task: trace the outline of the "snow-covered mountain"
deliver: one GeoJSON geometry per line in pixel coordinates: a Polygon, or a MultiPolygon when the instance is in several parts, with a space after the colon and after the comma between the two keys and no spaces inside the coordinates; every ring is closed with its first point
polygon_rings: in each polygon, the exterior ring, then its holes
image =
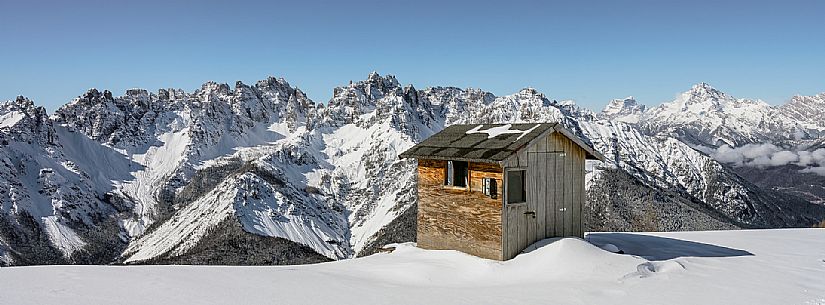
{"type": "Polygon", "coordinates": [[[821,147],[825,129],[825,93],[813,96],[795,96],[786,104],[779,106],[771,106],[761,101],[735,98],[705,83],[700,83],[680,95],[674,100],[646,110],[630,111],[634,104],[621,103],[617,100],[612,101],[599,116],[604,118],[631,123],[646,135],[674,137],[725,162],[739,159],[729,152],[745,153],[745,158],[752,160],[770,160],[770,162],[744,162],[744,166],[756,168],[743,168],[743,162],[732,163],[738,173],[762,187],[783,191],[817,202],[825,202],[825,193],[817,187],[819,178],[810,173],[825,172],[823,164],[802,161],[821,147]],[[791,158],[774,158],[769,151],[760,151],[749,147],[775,147],[791,158]]]}
{"type": "Polygon", "coordinates": [[[646,106],[639,103],[631,96],[621,99],[612,99],[599,115],[604,118],[611,120],[629,123],[638,123],[641,115],[647,110],[646,106]]]}
{"type": "Polygon", "coordinates": [[[822,141],[823,132],[825,132],[825,93],[821,93],[813,96],[793,96],[789,102],[779,107],[778,110],[784,118],[792,120],[801,126],[803,130],[808,130],[808,134],[801,134],[801,136],[807,136],[822,141]]]}
{"type": "MultiPolygon", "coordinates": [[[[644,224],[660,230],[806,226],[820,220],[824,208],[764,191],[735,175],[726,167],[677,138],[662,134],[651,134],[619,119],[610,121],[569,101],[555,102],[531,87],[502,98],[478,89],[435,87],[421,90],[401,85],[395,77],[371,73],[367,79],[334,89],[334,95],[326,105],[315,103],[282,79],[268,78],[250,86],[239,82],[233,86],[209,82],[191,94],[177,89],[163,89],[155,93],[133,88],[122,97],[92,89],[47,117],[43,109],[22,98],[5,103],[0,112],[5,168],[2,184],[13,188],[3,191],[0,236],[0,257],[15,264],[51,262],[122,261],[129,263],[241,263],[256,264],[308,262],[352,257],[388,242],[409,241],[414,234],[415,180],[415,161],[397,159],[399,153],[450,124],[504,122],[562,122],[609,157],[607,164],[594,164],[587,177],[592,219],[619,219],[611,224],[599,223],[598,228],[636,230],[642,228],[636,210],[658,208],[659,218],[644,224]],[[54,255],[40,262],[30,257],[46,257],[25,249],[27,242],[44,235],[46,239],[30,243],[54,255]],[[616,194],[615,183],[632,186],[616,194]]],[[[694,105],[699,101],[715,106],[692,106],[688,109],[737,107],[736,102],[706,86],[698,86],[679,103],[694,105]]],[[[668,107],[647,111],[627,99],[607,111],[616,117],[669,112],[668,107]]],[[[674,126],[711,127],[679,121],[674,126]]]]}
{"type": "MultiPolygon", "coordinates": [[[[116,213],[119,208],[103,200],[101,185],[97,184],[94,177],[84,170],[84,161],[70,158],[71,145],[64,146],[52,121],[42,107],[35,106],[33,102],[23,97],[19,97],[15,100],[0,104],[0,171],[0,248],[4,248],[1,261],[10,261],[20,264],[38,263],[93,262],[89,257],[109,256],[100,245],[117,244],[118,238],[114,223],[110,221],[110,216],[116,213]]],[[[121,173],[128,176],[128,170],[121,173]]]]}
{"type": "Polygon", "coordinates": [[[736,147],[751,143],[771,143],[789,145],[798,145],[807,141],[820,140],[825,130],[825,115],[821,109],[825,104],[825,94],[807,97],[803,96],[795,96],[786,104],[776,107],[759,100],[743,99],[733,97],[705,83],[699,83],[673,100],[651,108],[638,107],[635,101],[613,100],[600,115],[611,120],[634,123],[647,134],[672,136],[692,145],[698,145],[715,148],[724,145],[736,147]]]}

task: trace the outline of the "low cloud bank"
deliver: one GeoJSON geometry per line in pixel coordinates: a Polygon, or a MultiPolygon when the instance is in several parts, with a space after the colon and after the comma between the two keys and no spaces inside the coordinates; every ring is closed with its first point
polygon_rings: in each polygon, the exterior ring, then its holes
{"type": "Polygon", "coordinates": [[[804,150],[788,150],[769,143],[764,144],[749,144],[735,148],[725,145],[715,149],[705,147],[700,149],[708,154],[715,159],[721,162],[739,166],[760,167],[760,168],[777,166],[794,165],[804,167],[801,172],[808,173],[812,173],[825,176],[825,148],[820,148],[812,151],[804,150]]]}

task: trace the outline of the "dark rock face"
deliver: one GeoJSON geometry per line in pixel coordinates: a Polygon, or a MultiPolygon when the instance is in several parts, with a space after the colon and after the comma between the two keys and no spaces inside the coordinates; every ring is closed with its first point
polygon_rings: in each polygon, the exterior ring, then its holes
{"type": "Polygon", "coordinates": [[[202,265],[289,265],[318,263],[330,261],[330,259],[318,254],[309,247],[281,238],[260,236],[244,231],[236,219],[227,219],[213,229],[193,248],[184,255],[178,256],[162,256],[151,260],[138,262],[141,264],[159,264],[164,265],[171,264],[202,265]]]}
{"type": "Polygon", "coordinates": [[[377,253],[387,244],[409,242],[415,242],[417,234],[417,203],[407,209],[391,222],[375,234],[361,251],[357,255],[358,257],[367,256],[377,253]]]}
{"type": "Polygon", "coordinates": [[[785,166],[761,168],[759,167],[748,167],[742,166],[732,168],[736,173],[761,188],[786,193],[806,200],[818,204],[825,204],[825,176],[821,176],[816,174],[799,172],[804,168],[794,165],[785,165],[785,166]]]}
{"type": "Polygon", "coordinates": [[[586,230],[591,232],[630,231],[671,231],[694,230],[718,230],[735,229],[741,227],[736,220],[721,214],[705,204],[683,193],[650,187],[625,172],[613,169],[606,169],[601,172],[587,191],[583,217],[586,230]]]}
{"type": "Polygon", "coordinates": [[[66,264],[70,262],[50,243],[48,238],[40,226],[32,216],[25,212],[18,215],[0,215],[0,238],[7,243],[10,248],[9,252],[14,265],[39,265],[66,264]]]}

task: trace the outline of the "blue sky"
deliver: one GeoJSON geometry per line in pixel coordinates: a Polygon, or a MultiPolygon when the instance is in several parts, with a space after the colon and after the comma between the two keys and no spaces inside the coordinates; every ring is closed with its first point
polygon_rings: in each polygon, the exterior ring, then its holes
{"type": "Polygon", "coordinates": [[[24,94],[51,111],[92,87],[112,90],[117,95],[134,86],[151,90],[175,86],[191,91],[207,80],[230,83],[240,79],[248,84],[271,75],[285,78],[318,102],[327,102],[334,87],[365,78],[370,71],[396,75],[400,82],[421,87],[443,85],[481,88],[502,96],[526,87],[534,87],[555,99],[573,99],[588,108],[599,109],[611,99],[631,95],[649,106],[669,100],[701,80],[735,96],[761,98],[772,104],[780,104],[795,94],[810,95],[825,91],[825,1],[490,1],[319,1],[32,1],[0,0],[0,101],[24,94]]]}

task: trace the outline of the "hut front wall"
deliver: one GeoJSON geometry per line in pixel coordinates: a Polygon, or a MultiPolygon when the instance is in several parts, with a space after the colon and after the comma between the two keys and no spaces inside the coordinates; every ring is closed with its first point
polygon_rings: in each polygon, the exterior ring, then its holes
{"type": "Polygon", "coordinates": [[[427,249],[448,249],[457,250],[480,257],[499,260],[503,259],[502,254],[502,195],[503,185],[501,168],[498,164],[475,163],[470,161],[468,173],[469,181],[467,190],[443,186],[447,161],[418,159],[418,211],[417,242],[418,246],[427,249]],[[494,200],[482,193],[482,178],[496,178],[497,196],[494,200]]]}
{"type": "Polygon", "coordinates": [[[584,199],[584,173],[585,150],[563,135],[555,131],[543,139],[521,151],[506,163],[507,168],[527,169],[527,200],[526,207],[511,204],[506,207],[507,214],[504,221],[506,236],[504,237],[505,259],[509,259],[517,255],[527,246],[541,239],[553,237],[572,236],[583,237],[582,210],[584,199]],[[523,215],[525,210],[535,212],[535,217],[523,215]]]}

